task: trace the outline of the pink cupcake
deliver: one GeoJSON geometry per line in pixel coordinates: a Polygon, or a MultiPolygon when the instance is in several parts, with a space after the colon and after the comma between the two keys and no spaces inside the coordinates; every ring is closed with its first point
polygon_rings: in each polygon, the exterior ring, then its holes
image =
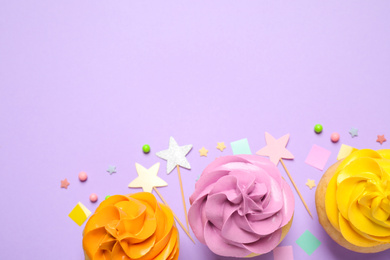
{"type": "Polygon", "coordinates": [[[196,184],[194,193],[190,197],[191,206],[188,214],[190,226],[198,240],[207,245],[211,251],[221,256],[240,257],[250,257],[270,252],[280,243],[287,233],[291,225],[294,209],[294,196],[291,189],[281,175],[279,171],[273,163],[265,158],[253,155],[239,155],[218,158],[205,169],[196,184]]]}

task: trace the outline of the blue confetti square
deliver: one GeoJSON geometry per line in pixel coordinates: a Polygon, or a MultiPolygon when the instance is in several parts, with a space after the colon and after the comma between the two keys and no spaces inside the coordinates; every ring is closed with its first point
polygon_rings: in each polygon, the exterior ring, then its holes
{"type": "Polygon", "coordinates": [[[234,155],[243,154],[252,154],[249,145],[248,141],[245,137],[244,139],[242,139],[232,142],[231,143],[232,150],[234,155]]]}

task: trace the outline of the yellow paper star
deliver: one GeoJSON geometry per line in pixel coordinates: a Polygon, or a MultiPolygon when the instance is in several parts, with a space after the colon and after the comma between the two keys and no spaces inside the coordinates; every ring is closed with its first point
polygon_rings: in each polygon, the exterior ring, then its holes
{"type": "Polygon", "coordinates": [[[204,156],[207,157],[208,150],[205,148],[203,147],[199,150],[200,156],[204,156]]]}
{"type": "Polygon", "coordinates": [[[135,163],[137,174],[138,172],[138,177],[131,182],[128,186],[128,187],[133,188],[142,188],[144,192],[152,192],[153,188],[156,187],[161,187],[169,185],[164,181],[164,180],[157,176],[158,171],[159,169],[160,163],[157,163],[148,169],[144,168],[141,164],[135,163]]]}
{"type": "Polygon", "coordinates": [[[225,142],[217,142],[217,147],[216,148],[220,150],[222,153],[223,151],[226,147],[224,143],[225,142]]]}
{"type": "Polygon", "coordinates": [[[305,184],[306,185],[311,189],[316,186],[315,181],[316,180],[311,180],[309,178],[305,184]]]}

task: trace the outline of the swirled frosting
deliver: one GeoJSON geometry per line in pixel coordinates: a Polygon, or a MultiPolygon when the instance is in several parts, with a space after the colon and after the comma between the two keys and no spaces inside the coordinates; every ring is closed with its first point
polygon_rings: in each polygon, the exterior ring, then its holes
{"type": "Polygon", "coordinates": [[[224,256],[244,257],[255,254],[263,254],[272,250],[280,243],[282,236],[282,228],[288,224],[292,218],[294,209],[294,197],[290,188],[274,164],[266,158],[252,155],[239,155],[222,157],[218,158],[205,169],[196,184],[194,193],[190,197],[191,206],[188,215],[191,227],[198,240],[207,245],[214,253],[224,256]]]}
{"type": "Polygon", "coordinates": [[[92,260],[126,260],[135,259],[139,260],[154,259],[178,259],[179,251],[179,241],[178,232],[174,222],[172,211],[165,205],[157,202],[153,194],[144,192],[128,195],[118,195],[112,196],[102,202],[88,221],[84,229],[83,246],[87,257],[92,260]]]}
{"type": "Polygon", "coordinates": [[[390,149],[376,151],[367,149],[363,149],[355,152],[348,156],[341,162],[327,187],[325,200],[326,212],[328,218],[333,227],[339,231],[348,242],[357,246],[364,247],[370,247],[386,243],[390,243],[390,149]]]}

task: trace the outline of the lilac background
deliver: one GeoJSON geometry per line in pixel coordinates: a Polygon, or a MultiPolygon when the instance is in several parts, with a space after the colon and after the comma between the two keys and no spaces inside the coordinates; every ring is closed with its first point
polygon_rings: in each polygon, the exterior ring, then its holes
{"type": "MultiPolygon", "coordinates": [[[[107,194],[124,194],[136,191],[126,187],[136,176],[135,161],[147,167],[161,161],[160,175],[170,186],[159,189],[178,216],[184,221],[184,217],[176,171],[169,175],[165,174],[166,162],[155,156],[155,152],[168,148],[169,136],[174,136],[180,145],[193,144],[194,148],[187,157],[193,170],[182,170],[187,200],[193,191],[195,181],[205,166],[217,156],[232,154],[229,142],[247,137],[253,153],[265,145],[264,132],[268,131],[277,138],[287,133],[292,135],[287,148],[295,155],[295,160],[285,162],[315,217],[311,220],[294,190],[296,205],[295,218],[290,232],[281,245],[293,245],[295,259],[388,259],[389,252],[366,255],[351,252],[335,244],[326,234],[318,223],[314,200],[315,189],[309,190],[304,184],[309,177],[319,182],[322,172],[303,163],[311,147],[315,143],[333,152],[326,167],[334,163],[341,143],[361,148],[390,148],[389,141],[381,145],[375,141],[378,133],[390,137],[389,109],[390,55],[390,1],[297,1],[293,3],[282,1],[81,1],[3,1],[0,6],[0,183],[1,207],[0,259],[83,259],[81,228],[69,219],[68,214],[79,200],[93,212],[98,204],[89,203],[89,193],[98,193],[100,202],[107,194]],[[323,243],[310,257],[294,242],[307,228],[323,243]],[[334,130],[340,133],[341,141],[335,145],[328,140],[334,130]],[[83,170],[90,174],[86,183],[78,182],[77,173],[83,170]],[[324,132],[319,135],[313,134],[314,123],[324,124],[324,132]],[[351,127],[359,128],[359,136],[352,139],[348,133],[351,127]],[[109,164],[116,165],[118,172],[110,176],[106,171],[109,164]],[[66,177],[71,184],[67,190],[60,188],[60,181],[66,177]],[[209,157],[200,157],[198,151],[203,146],[209,149],[209,157]],[[147,142],[153,151],[145,156],[140,149],[147,142]],[[214,147],[223,140],[228,148],[222,153],[214,147]]],[[[213,254],[198,241],[195,246],[179,228],[181,239],[180,259],[226,259],[213,254]]],[[[271,253],[254,259],[274,259],[271,253]]],[[[279,164],[282,175],[287,177],[279,164]]]]}

